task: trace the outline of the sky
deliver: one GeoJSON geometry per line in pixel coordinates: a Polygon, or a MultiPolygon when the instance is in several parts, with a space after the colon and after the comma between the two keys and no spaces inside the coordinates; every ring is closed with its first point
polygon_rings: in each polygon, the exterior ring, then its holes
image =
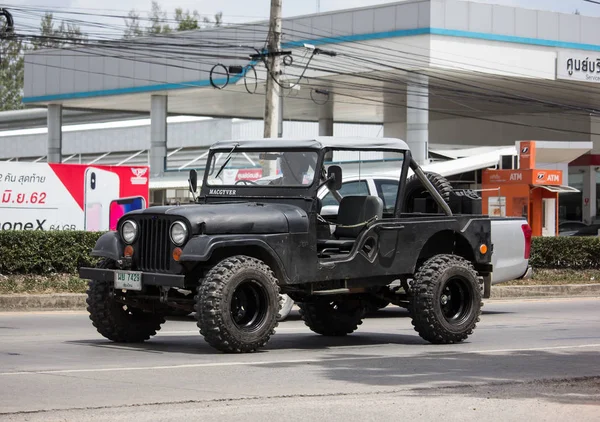
{"type": "MultiPolygon", "coordinates": [[[[171,13],[176,6],[184,9],[197,10],[200,14],[213,15],[218,12],[223,12],[223,19],[225,23],[235,23],[259,20],[267,18],[269,13],[270,0],[158,0],[159,4],[171,13]]],[[[126,15],[129,10],[136,9],[144,17],[151,8],[151,0],[104,0],[100,3],[95,0],[8,0],[6,7],[15,6],[26,6],[57,11],[83,9],[87,12],[96,12],[105,14],[126,15]],[[102,4],[102,10],[96,9],[98,4],[102,4]]],[[[289,17],[317,12],[317,4],[319,3],[321,12],[396,2],[398,0],[283,0],[283,17],[289,17]]],[[[573,13],[576,9],[583,15],[600,16],[600,4],[594,4],[581,0],[471,0],[486,3],[519,6],[528,8],[573,13]]],[[[123,25],[123,20],[115,17],[112,23],[118,25],[123,25]]],[[[85,16],[81,20],[92,20],[92,16],[85,16]]]]}

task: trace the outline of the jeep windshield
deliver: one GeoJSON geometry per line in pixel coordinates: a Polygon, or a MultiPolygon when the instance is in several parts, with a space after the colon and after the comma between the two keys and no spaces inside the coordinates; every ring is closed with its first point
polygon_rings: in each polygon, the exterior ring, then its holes
{"type": "Polygon", "coordinates": [[[308,187],[313,184],[315,177],[315,171],[319,154],[315,151],[300,151],[296,150],[276,151],[268,151],[244,150],[235,148],[227,151],[215,151],[209,159],[206,181],[207,186],[249,186],[308,187]]]}

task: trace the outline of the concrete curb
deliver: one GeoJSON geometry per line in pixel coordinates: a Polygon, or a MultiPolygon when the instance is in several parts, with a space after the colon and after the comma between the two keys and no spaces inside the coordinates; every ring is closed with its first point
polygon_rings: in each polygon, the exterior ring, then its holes
{"type": "MultiPolygon", "coordinates": [[[[37,295],[0,295],[0,312],[13,311],[34,311],[57,310],[84,310],[86,307],[85,294],[39,294],[37,295]]],[[[535,298],[550,297],[600,297],[600,284],[574,284],[570,285],[547,285],[525,286],[493,286],[491,292],[491,299],[535,298]]]]}
{"type": "Polygon", "coordinates": [[[568,285],[543,285],[521,286],[492,286],[491,293],[491,299],[526,298],[553,297],[589,297],[600,296],[600,284],[570,284],[568,285]]]}

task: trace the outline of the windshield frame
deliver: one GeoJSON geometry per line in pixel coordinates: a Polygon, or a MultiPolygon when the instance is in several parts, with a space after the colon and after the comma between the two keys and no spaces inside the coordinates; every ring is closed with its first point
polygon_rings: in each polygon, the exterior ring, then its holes
{"type": "MultiPolygon", "coordinates": [[[[284,147],[264,148],[236,147],[235,153],[248,152],[313,152],[317,154],[316,172],[311,184],[298,186],[264,185],[208,185],[207,181],[213,156],[220,154],[228,155],[232,148],[210,149],[205,168],[202,185],[200,189],[200,198],[218,198],[230,200],[237,198],[284,198],[317,199],[318,191],[322,188],[320,179],[326,156],[330,151],[352,151],[371,152],[375,151],[399,153],[403,155],[403,160],[398,160],[401,177],[405,177],[404,172],[408,157],[410,162],[410,150],[391,148],[368,149],[352,147],[330,147],[321,149],[284,147]]],[[[398,187],[402,186],[402,179],[398,187]]]]}
{"type": "Polygon", "coordinates": [[[323,156],[323,151],[318,149],[304,148],[252,148],[237,146],[233,152],[234,154],[251,153],[263,153],[304,152],[316,154],[316,166],[314,175],[310,184],[302,185],[237,184],[209,184],[209,176],[212,169],[214,173],[218,171],[219,165],[212,168],[212,159],[219,154],[226,156],[231,152],[231,148],[219,149],[210,149],[206,163],[201,190],[200,196],[221,197],[297,197],[316,196],[316,191],[321,181],[321,174],[318,169],[322,168],[323,156]]]}

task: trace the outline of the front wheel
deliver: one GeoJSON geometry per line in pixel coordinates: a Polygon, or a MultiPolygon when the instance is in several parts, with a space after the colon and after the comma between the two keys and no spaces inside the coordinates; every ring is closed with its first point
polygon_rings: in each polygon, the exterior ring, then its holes
{"type": "Polygon", "coordinates": [[[234,353],[253,352],[267,344],[278,323],[277,319],[280,307],[279,287],[270,267],[258,259],[245,256],[235,256],[223,260],[212,268],[198,289],[196,300],[197,324],[206,341],[213,347],[223,352],[234,353]]]}
{"type": "Polygon", "coordinates": [[[476,327],[483,306],[477,274],[470,262],[460,257],[452,255],[437,255],[426,261],[417,272],[411,287],[411,302],[410,311],[414,328],[423,339],[435,344],[447,344],[460,342],[468,338],[476,327]]]}
{"type": "MultiPolygon", "coordinates": [[[[112,283],[107,281],[91,280],[87,292],[87,308],[91,321],[101,335],[115,342],[134,343],[144,341],[155,335],[165,321],[163,314],[145,312],[139,309],[126,306],[114,300],[111,296],[112,283]]],[[[115,268],[114,262],[110,260],[103,260],[96,266],[100,268],[115,268]]]]}

